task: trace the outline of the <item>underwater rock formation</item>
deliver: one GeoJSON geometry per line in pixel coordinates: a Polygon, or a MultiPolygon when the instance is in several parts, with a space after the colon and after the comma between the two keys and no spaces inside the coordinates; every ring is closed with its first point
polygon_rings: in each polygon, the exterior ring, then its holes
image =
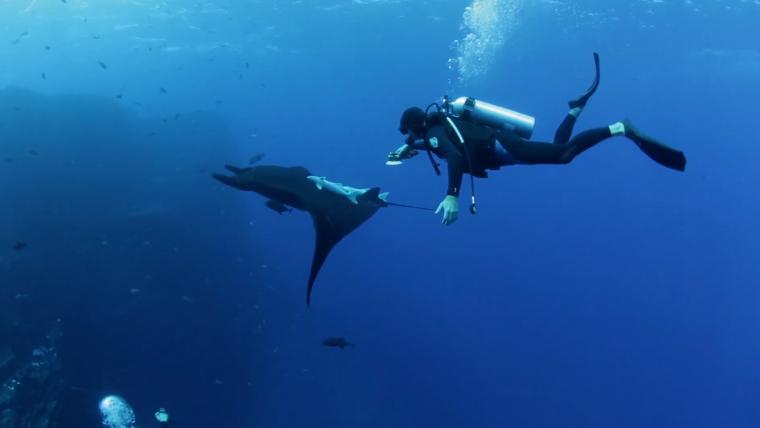
{"type": "Polygon", "coordinates": [[[55,416],[59,408],[59,399],[64,387],[64,381],[60,375],[61,365],[58,348],[62,334],[59,324],[57,322],[34,349],[25,356],[15,356],[12,349],[0,350],[0,428],[49,428],[56,427],[55,416]]]}

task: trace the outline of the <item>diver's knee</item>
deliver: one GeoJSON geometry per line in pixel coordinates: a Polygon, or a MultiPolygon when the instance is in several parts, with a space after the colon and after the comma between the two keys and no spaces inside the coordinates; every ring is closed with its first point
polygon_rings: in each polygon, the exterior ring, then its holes
{"type": "Polygon", "coordinates": [[[568,145],[559,158],[559,162],[557,163],[563,164],[567,164],[571,163],[574,159],[580,152],[575,145],[568,145]]]}

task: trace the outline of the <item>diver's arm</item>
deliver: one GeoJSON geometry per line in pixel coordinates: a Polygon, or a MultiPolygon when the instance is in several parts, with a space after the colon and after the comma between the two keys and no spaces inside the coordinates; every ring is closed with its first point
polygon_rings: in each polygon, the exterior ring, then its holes
{"type": "Polygon", "coordinates": [[[426,150],[425,140],[423,139],[418,139],[413,141],[407,140],[407,143],[405,143],[405,146],[415,150],[426,150]]]}
{"type": "MultiPolygon", "coordinates": [[[[405,143],[394,151],[389,154],[389,161],[397,161],[409,159],[417,155],[418,153],[418,149],[416,144],[407,144],[405,143]]],[[[424,142],[421,147],[424,151],[424,142]]]]}
{"type": "Polygon", "coordinates": [[[431,134],[430,142],[436,146],[435,150],[442,158],[446,159],[448,170],[448,180],[447,195],[450,196],[458,197],[461,186],[463,175],[466,168],[465,163],[465,159],[462,154],[448,137],[442,127],[437,127],[431,134]]]}
{"type": "Polygon", "coordinates": [[[443,211],[443,224],[448,225],[456,221],[458,217],[459,205],[458,197],[465,168],[465,158],[447,136],[445,132],[433,132],[433,137],[429,140],[431,144],[435,144],[437,154],[446,159],[448,168],[448,179],[447,194],[436,210],[436,214],[443,211]]]}
{"type": "Polygon", "coordinates": [[[456,221],[458,217],[459,207],[459,202],[458,197],[463,175],[463,167],[464,161],[459,153],[447,158],[448,168],[448,184],[447,193],[445,197],[438,206],[435,212],[437,214],[442,211],[443,213],[442,224],[449,225],[456,221]]]}
{"type": "Polygon", "coordinates": [[[447,195],[451,196],[458,197],[460,192],[463,175],[464,160],[461,155],[456,154],[459,156],[454,156],[447,158],[448,170],[448,180],[447,195]]]}

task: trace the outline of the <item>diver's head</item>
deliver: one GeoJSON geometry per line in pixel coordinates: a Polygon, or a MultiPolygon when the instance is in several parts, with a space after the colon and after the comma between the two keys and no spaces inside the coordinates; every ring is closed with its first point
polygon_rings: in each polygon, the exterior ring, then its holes
{"type": "Polygon", "coordinates": [[[421,139],[425,132],[425,127],[426,115],[424,111],[417,107],[410,107],[405,110],[401,116],[399,130],[403,135],[408,135],[408,140],[421,139]]]}

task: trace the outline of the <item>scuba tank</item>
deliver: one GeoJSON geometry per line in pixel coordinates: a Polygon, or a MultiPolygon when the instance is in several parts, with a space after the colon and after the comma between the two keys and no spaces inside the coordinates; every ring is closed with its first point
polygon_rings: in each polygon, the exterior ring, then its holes
{"type": "Polygon", "coordinates": [[[535,124],[535,118],[500,106],[495,105],[469,97],[460,97],[455,100],[450,101],[448,97],[444,95],[443,102],[443,109],[447,114],[461,119],[472,120],[497,129],[507,128],[512,130],[521,137],[527,139],[531,137],[535,124]]]}

